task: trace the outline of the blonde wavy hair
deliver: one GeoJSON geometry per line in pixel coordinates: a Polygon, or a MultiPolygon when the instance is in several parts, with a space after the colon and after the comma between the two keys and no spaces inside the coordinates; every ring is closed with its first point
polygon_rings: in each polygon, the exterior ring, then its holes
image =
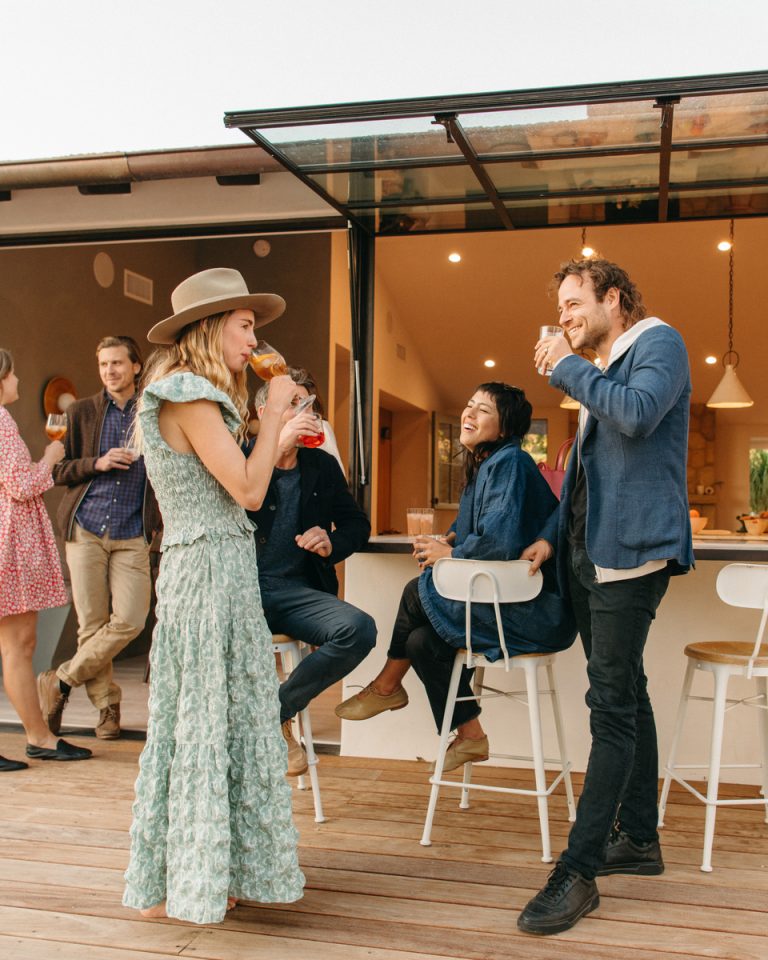
{"type": "Polygon", "coordinates": [[[215,387],[225,393],[232,401],[242,420],[235,437],[240,442],[246,437],[249,418],[246,372],[232,373],[223,360],[223,328],[232,311],[206,317],[184,327],[177,341],[170,345],[158,347],[150,357],[145,367],[140,385],[141,395],[138,402],[132,442],[139,450],[143,449],[143,435],[139,416],[144,406],[144,388],[178,371],[188,371],[206,379],[215,387]]]}

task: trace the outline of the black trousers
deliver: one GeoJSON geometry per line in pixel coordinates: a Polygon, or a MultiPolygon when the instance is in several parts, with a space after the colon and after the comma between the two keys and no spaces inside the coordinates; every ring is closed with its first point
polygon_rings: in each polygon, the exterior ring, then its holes
{"type": "MultiPolygon", "coordinates": [[[[445,642],[433,628],[422,605],[418,591],[418,578],[414,578],[404,588],[394,626],[388,656],[392,660],[408,659],[424,685],[438,732],[441,730],[451,676],[457,649],[445,642]]],[[[481,709],[476,701],[456,702],[452,720],[452,729],[457,727],[479,716],[481,709]]],[[[472,696],[471,679],[473,671],[463,667],[457,696],[472,696]]]]}

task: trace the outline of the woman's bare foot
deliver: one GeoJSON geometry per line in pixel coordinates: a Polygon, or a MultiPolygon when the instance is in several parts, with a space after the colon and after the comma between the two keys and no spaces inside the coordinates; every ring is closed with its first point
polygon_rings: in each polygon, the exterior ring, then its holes
{"type": "Polygon", "coordinates": [[[148,919],[167,918],[166,906],[166,902],[162,901],[154,906],[140,910],[141,917],[148,919]]]}
{"type": "Polygon", "coordinates": [[[227,900],[227,908],[226,908],[228,912],[235,908],[238,905],[239,901],[236,897],[228,897],[227,900]]]}

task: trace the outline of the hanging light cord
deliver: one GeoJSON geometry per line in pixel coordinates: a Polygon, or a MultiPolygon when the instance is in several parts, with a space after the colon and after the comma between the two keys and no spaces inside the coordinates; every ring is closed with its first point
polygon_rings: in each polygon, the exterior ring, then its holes
{"type": "Polygon", "coordinates": [[[734,291],[734,220],[731,218],[730,225],[729,273],[728,338],[728,350],[723,359],[724,364],[728,363],[730,358],[735,357],[735,362],[731,364],[735,368],[739,362],[739,356],[737,352],[733,350],[733,313],[734,291]]]}

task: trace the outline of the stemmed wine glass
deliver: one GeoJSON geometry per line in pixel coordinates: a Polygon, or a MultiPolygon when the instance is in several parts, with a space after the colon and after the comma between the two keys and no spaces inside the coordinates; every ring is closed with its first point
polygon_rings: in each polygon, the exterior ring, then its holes
{"type": "Polygon", "coordinates": [[[288,368],[285,360],[278,350],[265,341],[260,340],[252,352],[249,361],[251,368],[260,378],[267,381],[276,376],[288,374],[288,368]]]}
{"type": "Polygon", "coordinates": [[[48,437],[51,441],[59,440],[63,440],[66,434],[68,423],[66,414],[49,414],[46,423],[45,430],[48,437]]]}

